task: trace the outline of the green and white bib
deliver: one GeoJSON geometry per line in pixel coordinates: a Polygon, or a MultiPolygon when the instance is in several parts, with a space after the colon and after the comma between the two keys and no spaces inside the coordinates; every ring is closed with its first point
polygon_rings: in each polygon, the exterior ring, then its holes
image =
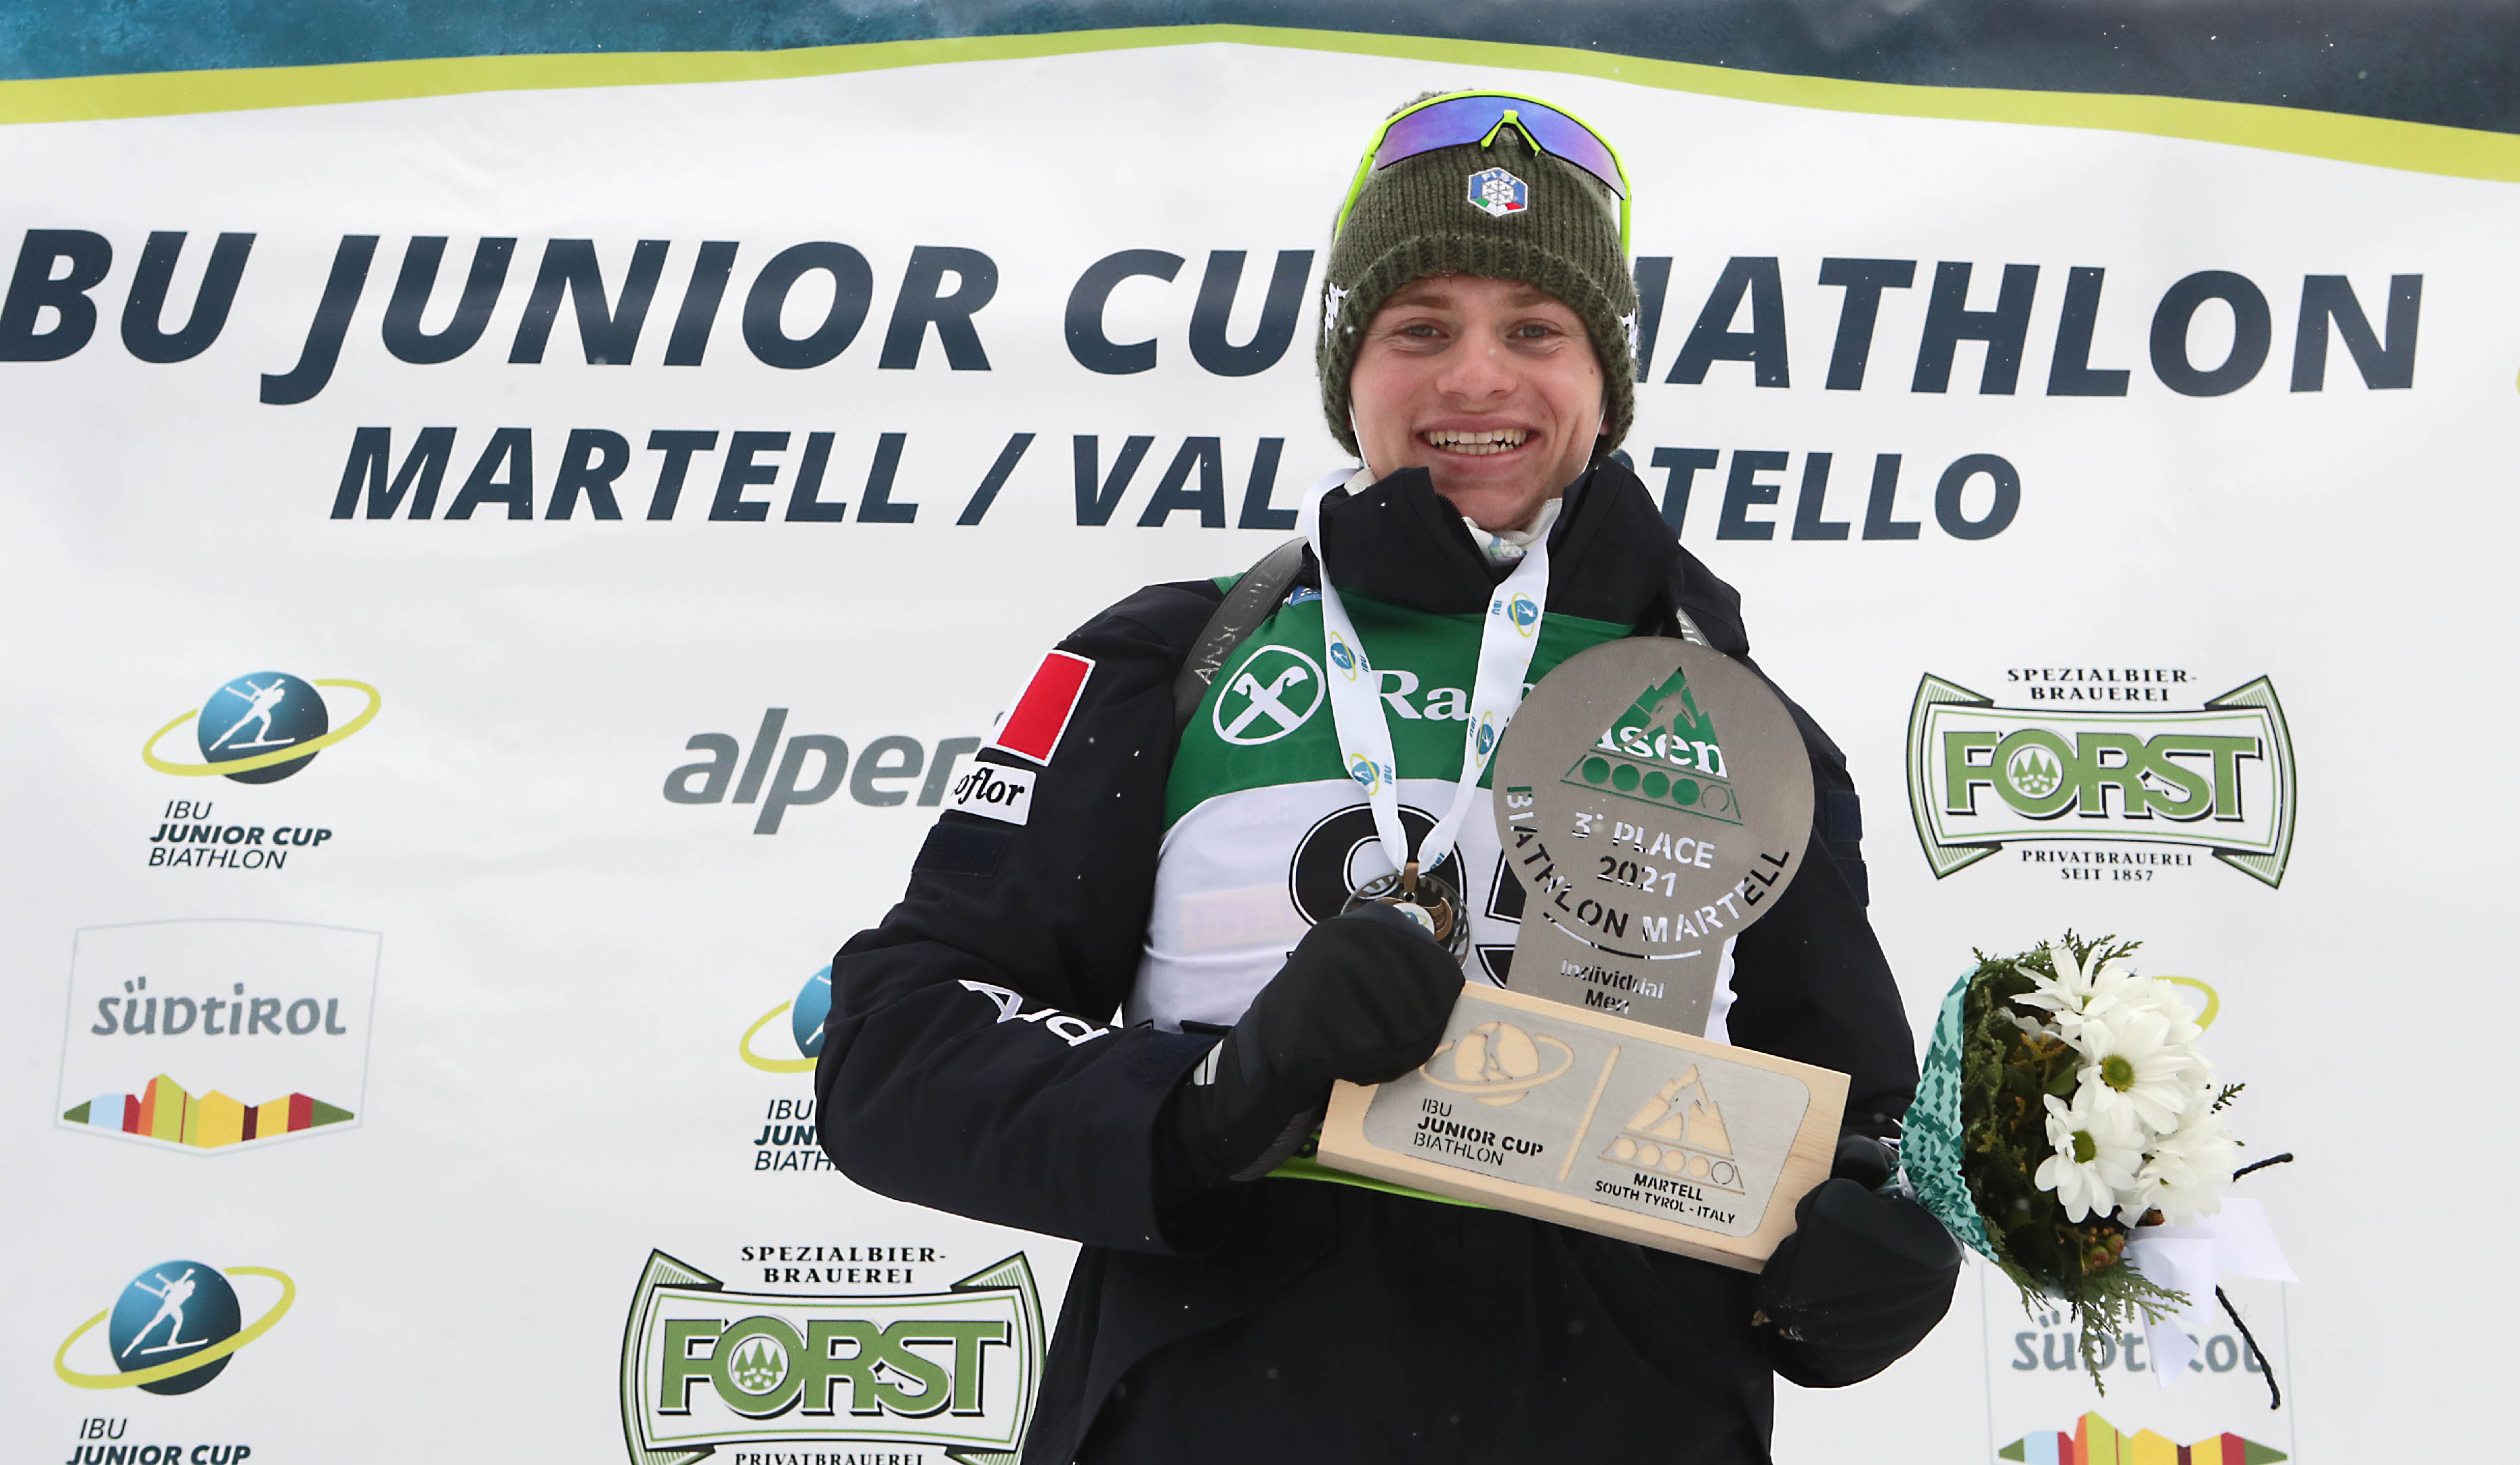
{"type": "MultiPolygon", "coordinates": [[[[1172,1030],[1185,1021],[1231,1025],[1311,926],[1337,914],[1359,884],[1389,871],[1362,787],[1344,774],[1325,678],[1361,673],[1325,664],[1323,617],[1318,594],[1299,590],[1233,652],[1182,737],[1167,785],[1166,823],[1146,945],[1125,1016],[1172,1030]]],[[[1420,838],[1454,797],[1483,624],[1480,612],[1430,614],[1346,591],[1343,600],[1371,655],[1392,739],[1404,824],[1413,840],[1420,838]]],[[[1520,923],[1522,891],[1507,874],[1484,778],[1452,856],[1434,870],[1463,895],[1470,923],[1469,980],[1504,985],[1520,923]]],[[[1542,623],[1528,677],[1535,683],[1570,655],[1629,634],[1630,627],[1551,612],[1542,623]]],[[[1718,996],[1730,993],[1729,946],[1718,996]]]]}

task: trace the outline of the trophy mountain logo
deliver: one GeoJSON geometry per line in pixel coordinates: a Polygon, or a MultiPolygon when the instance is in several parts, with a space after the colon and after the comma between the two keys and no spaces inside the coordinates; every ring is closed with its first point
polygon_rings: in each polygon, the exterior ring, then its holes
{"type": "Polygon", "coordinates": [[[2022,863],[2055,866],[2064,879],[2149,881],[2161,867],[2190,866],[2198,849],[2273,888],[2281,882],[2295,832],[2296,772],[2288,730],[2272,683],[2264,676],[2184,710],[2151,705],[2084,710],[2053,705],[2070,699],[2153,703],[2170,699],[2186,673],[2072,669],[2072,679],[2050,670],[2010,676],[2031,682],[2032,707],[2010,707],[1937,675],[1923,676],[1912,705],[1907,743],[1908,794],[1917,834],[1934,876],[1943,878],[2018,844],[2022,863]]]}
{"type": "Polygon", "coordinates": [[[269,1331],[289,1310],[296,1297],[294,1283],[283,1273],[265,1267],[240,1266],[221,1270],[198,1261],[178,1259],[148,1267],[125,1284],[111,1307],[79,1324],[60,1346],[54,1361],[56,1376],[76,1388],[97,1390],[136,1387],[155,1395],[188,1394],[208,1384],[225,1370],[232,1355],[269,1331]],[[230,1278],[248,1276],[278,1283],[279,1295],[248,1324],[230,1278]],[[70,1352],[101,1323],[106,1325],[105,1345],[112,1371],[73,1365],[70,1352]]]}
{"type": "Polygon", "coordinates": [[[1656,1171],[1737,1195],[1745,1193],[1737,1161],[1720,1110],[1704,1088],[1698,1068],[1692,1066],[1682,1076],[1667,1083],[1643,1102],[1606,1148],[1599,1158],[1645,1171],[1656,1171]]]}
{"type": "Polygon", "coordinates": [[[1561,777],[1564,784],[1651,805],[1671,807],[1727,824],[1739,825],[1742,821],[1713,721],[1698,709],[1684,673],[1676,670],[1669,679],[1642,692],[1561,777]]]}
{"type": "Polygon", "coordinates": [[[1020,1252],[936,1292],[832,1295],[730,1292],[720,1280],[656,1250],[648,1261],[632,1301],[621,1355],[620,1403],[628,1452],[637,1465],[690,1465],[725,1445],[742,1446],[737,1460],[773,1458],[754,1451],[762,1445],[891,1444],[939,1448],[958,1465],[1012,1465],[1035,1407],[1046,1342],[1039,1300],[1026,1257],[1020,1252]]]}
{"type": "Polygon", "coordinates": [[[85,928],[75,933],[64,1062],[56,1102],[56,1125],[195,1154],[217,1154],[357,1127],[364,1102],[371,1021],[382,938],[375,932],[290,922],[199,918],[85,928]]]}
{"type": "Polygon", "coordinates": [[[180,777],[222,777],[241,783],[273,783],[301,772],[320,751],[353,736],[373,721],[382,702],[375,687],[347,679],[303,680],[280,671],[244,674],[221,685],[199,706],[162,725],[144,744],[143,759],[156,772],[180,777]],[[159,742],[188,723],[192,725],[202,763],[177,763],[159,756],[159,742]],[[332,728],[332,712],[320,688],[360,692],[366,704],[337,731],[332,728]]]}

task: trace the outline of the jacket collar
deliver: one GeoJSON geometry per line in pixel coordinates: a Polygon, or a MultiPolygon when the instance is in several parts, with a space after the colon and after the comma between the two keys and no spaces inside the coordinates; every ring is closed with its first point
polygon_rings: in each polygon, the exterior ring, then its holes
{"type": "MultiPolygon", "coordinates": [[[[1442,614],[1484,610],[1494,588],[1509,567],[1492,566],[1449,503],[1436,494],[1424,468],[1407,468],[1358,490],[1334,490],[1322,502],[1322,540],[1338,587],[1415,609],[1442,614]]],[[[1620,624],[1642,626],[1667,610],[1681,547],[1642,484],[1616,460],[1605,460],[1567,489],[1566,503],[1551,531],[1551,611],[1620,624]]]]}

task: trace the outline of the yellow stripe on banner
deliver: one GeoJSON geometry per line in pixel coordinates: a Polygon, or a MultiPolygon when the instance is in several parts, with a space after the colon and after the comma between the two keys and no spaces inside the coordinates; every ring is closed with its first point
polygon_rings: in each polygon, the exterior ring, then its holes
{"type": "Polygon", "coordinates": [[[935,39],[769,51],[494,56],[27,80],[0,82],[0,124],[92,120],[395,100],[490,92],[788,79],[933,65],[1225,43],[1584,75],[1675,91],[1822,111],[2112,131],[2225,144],[2445,176],[2520,182],[2520,135],[2272,106],[2153,96],[1921,86],[1770,73],[1545,46],[1230,24],[1212,24],[935,39]]]}

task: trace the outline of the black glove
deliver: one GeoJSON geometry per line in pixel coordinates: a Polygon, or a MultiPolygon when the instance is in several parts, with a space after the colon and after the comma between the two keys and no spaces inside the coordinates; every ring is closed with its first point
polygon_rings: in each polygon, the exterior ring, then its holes
{"type": "Polygon", "coordinates": [[[1256,1179],[1291,1154],[1321,1120],[1333,1079],[1371,1085],[1398,1078],[1431,1055],[1464,983],[1460,963],[1418,925],[1388,907],[1371,906],[1320,923],[1309,932],[1202,1066],[1185,1080],[1168,1108],[1168,1168],[1181,1190],[1204,1190],[1227,1180],[1256,1179]]]}
{"type": "Polygon", "coordinates": [[[1796,1209],[1797,1229],[1775,1251],[1756,1283],[1757,1321],[1764,1324],[1771,1365],[1778,1374],[1802,1387],[1840,1387],[1873,1376],[1912,1349],[1946,1315],[1962,1261],[1957,1242],[1930,1213],[1911,1199],[1871,1188],[1886,1181],[1891,1168],[1888,1147],[1876,1139],[1851,1134],[1841,1138],[1832,1177],[1807,1194],[1796,1209]]]}

